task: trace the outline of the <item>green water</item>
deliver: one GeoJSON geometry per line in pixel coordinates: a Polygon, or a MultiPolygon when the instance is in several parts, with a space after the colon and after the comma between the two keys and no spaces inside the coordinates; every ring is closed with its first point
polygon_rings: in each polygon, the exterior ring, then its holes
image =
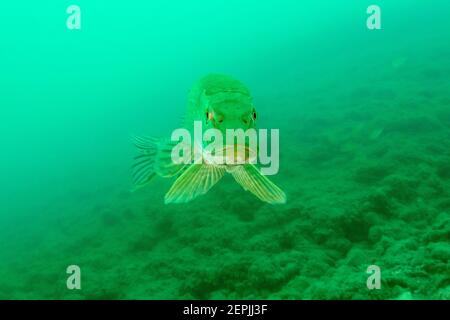
{"type": "Polygon", "coordinates": [[[0,10],[0,179],[0,298],[7,299],[231,299],[450,299],[450,6],[448,1],[405,0],[347,1],[131,1],[125,2],[76,0],[81,9],[81,30],[68,30],[66,24],[68,1],[28,1],[3,3],[0,10]],[[280,172],[270,178],[288,194],[286,205],[267,205],[241,189],[228,175],[207,194],[185,205],[164,205],[164,195],[174,180],[155,178],[147,188],[131,193],[131,165],[135,151],[130,141],[131,133],[165,137],[181,124],[189,88],[200,77],[213,71],[230,74],[244,82],[253,93],[260,128],[280,128],[280,172]],[[371,4],[380,5],[382,30],[367,30],[366,9],[371,4]],[[67,290],[66,267],[77,264],[81,270],[81,290],[67,290]],[[381,289],[369,290],[366,285],[368,265],[381,267],[381,289]]]}

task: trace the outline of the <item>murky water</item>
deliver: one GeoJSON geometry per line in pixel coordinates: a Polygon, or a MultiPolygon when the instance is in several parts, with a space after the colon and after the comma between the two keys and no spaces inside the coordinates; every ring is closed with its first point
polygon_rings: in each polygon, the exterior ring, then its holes
{"type": "Polygon", "coordinates": [[[125,4],[107,1],[75,1],[81,10],[81,30],[69,30],[66,26],[68,4],[56,1],[4,3],[0,12],[0,135],[1,139],[0,298],[26,299],[178,299],[182,298],[369,299],[450,298],[450,23],[450,5],[445,1],[373,1],[381,7],[381,30],[368,30],[366,25],[368,1],[231,1],[132,1],[125,4]],[[146,187],[132,193],[131,165],[136,152],[129,138],[133,133],[165,138],[183,122],[189,88],[201,77],[212,72],[228,73],[248,85],[258,112],[258,127],[280,129],[280,171],[270,178],[287,193],[286,205],[267,205],[242,189],[228,174],[206,194],[186,204],[164,204],[164,196],[175,179],[156,178],[146,187]],[[80,266],[82,290],[68,290],[66,285],[68,265],[80,266]],[[368,290],[366,283],[370,264],[381,268],[381,289],[368,290]]]}

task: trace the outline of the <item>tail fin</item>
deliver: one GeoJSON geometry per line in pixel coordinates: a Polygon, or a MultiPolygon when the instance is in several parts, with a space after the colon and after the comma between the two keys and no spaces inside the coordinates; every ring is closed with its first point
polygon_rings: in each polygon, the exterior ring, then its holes
{"type": "Polygon", "coordinates": [[[139,154],[134,158],[133,171],[133,180],[134,188],[131,190],[134,191],[146,185],[156,174],[154,168],[155,158],[157,151],[157,139],[148,137],[143,137],[133,136],[132,138],[134,145],[139,149],[139,154]]]}

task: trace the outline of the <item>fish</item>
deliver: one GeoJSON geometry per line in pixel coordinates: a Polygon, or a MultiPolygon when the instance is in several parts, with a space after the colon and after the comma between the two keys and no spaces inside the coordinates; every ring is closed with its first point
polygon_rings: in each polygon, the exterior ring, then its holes
{"type": "MultiPolygon", "coordinates": [[[[172,161],[172,151],[178,142],[169,140],[143,136],[134,136],[133,141],[138,150],[138,155],[134,158],[133,171],[134,190],[144,187],[156,176],[167,178],[177,177],[175,181],[165,195],[164,200],[165,204],[174,203],[187,203],[202,195],[206,194],[225,174],[230,174],[243,189],[250,192],[262,201],[272,204],[282,204],[286,202],[286,193],[265,176],[261,174],[256,164],[249,161],[249,155],[258,152],[245,145],[243,149],[246,155],[241,162],[232,164],[225,161],[219,163],[209,154],[202,152],[200,161],[195,161],[191,146],[186,146],[185,152],[191,161],[181,163],[172,161]]],[[[225,137],[226,129],[240,129],[244,130],[256,128],[257,114],[250,91],[243,83],[231,76],[222,74],[209,74],[197,81],[192,87],[188,95],[186,112],[183,127],[190,132],[194,131],[194,121],[200,122],[205,129],[213,128],[219,130],[225,137]]],[[[214,155],[237,157],[236,149],[237,145],[226,145],[214,155]]]]}

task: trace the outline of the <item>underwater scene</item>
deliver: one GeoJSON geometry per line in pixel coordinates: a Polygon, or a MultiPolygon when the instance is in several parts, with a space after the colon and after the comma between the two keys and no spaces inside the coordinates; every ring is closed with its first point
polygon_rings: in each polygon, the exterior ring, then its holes
{"type": "MultiPolygon", "coordinates": [[[[442,0],[335,0],[119,1],[49,1],[3,2],[0,11],[0,138],[1,142],[0,229],[0,299],[450,299],[450,2],[442,0]],[[224,133],[227,128],[267,129],[269,161],[274,170],[266,175],[250,162],[238,165],[219,164],[200,153],[204,162],[172,163],[170,137],[179,127],[192,134],[194,121],[224,133]]],[[[264,149],[259,140],[258,152],[264,149]]]]}

